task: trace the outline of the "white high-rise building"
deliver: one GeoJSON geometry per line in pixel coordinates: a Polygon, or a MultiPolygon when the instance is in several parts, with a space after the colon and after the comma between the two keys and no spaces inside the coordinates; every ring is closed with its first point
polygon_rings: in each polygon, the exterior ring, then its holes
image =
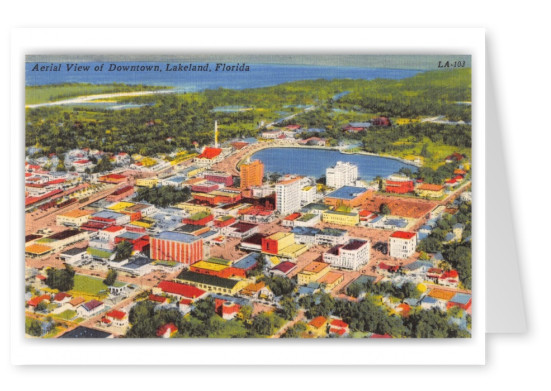
{"type": "Polygon", "coordinates": [[[415,252],[417,244],[417,237],[416,233],[412,232],[400,231],[396,231],[390,235],[388,244],[390,256],[396,258],[407,258],[413,255],[415,252]]]}
{"type": "Polygon", "coordinates": [[[352,164],[348,162],[343,162],[339,161],[335,166],[326,169],[326,182],[327,186],[335,188],[340,188],[344,186],[353,186],[358,178],[358,166],[352,164]]]}
{"type": "Polygon", "coordinates": [[[295,212],[301,208],[301,176],[288,179],[284,179],[276,184],[275,188],[276,192],[276,211],[282,214],[287,214],[295,212]]]}
{"type": "Polygon", "coordinates": [[[323,254],[323,260],[335,267],[357,270],[368,263],[370,258],[370,240],[351,239],[348,243],[335,246],[327,252],[323,254]]]}

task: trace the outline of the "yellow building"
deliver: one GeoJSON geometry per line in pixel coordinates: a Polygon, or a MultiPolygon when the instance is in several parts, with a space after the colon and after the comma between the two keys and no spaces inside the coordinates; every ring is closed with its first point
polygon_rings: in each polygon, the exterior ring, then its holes
{"type": "Polygon", "coordinates": [[[151,219],[147,218],[144,218],[130,222],[130,226],[131,225],[139,227],[146,228],[146,229],[152,227],[155,223],[155,221],[151,219]]]}
{"type": "Polygon", "coordinates": [[[424,183],[418,186],[415,190],[416,195],[421,196],[419,197],[434,198],[439,198],[443,197],[444,193],[444,186],[440,185],[424,183]]]}
{"type": "Polygon", "coordinates": [[[179,203],[174,206],[177,208],[182,209],[189,213],[191,215],[198,213],[205,212],[211,213],[211,208],[204,206],[192,204],[184,202],[183,203],[179,203]]]}
{"type": "Polygon", "coordinates": [[[345,274],[334,271],[330,271],[327,273],[319,279],[318,278],[317,282],[324,286],[324,290],[327,292],[331,291],[344,280],[344,275],[345,274]]]}
{"type": "Polygon", "coordinates": [[[234,295],[240,291],[246,286],[250,284],[250,280],[241,280],[225,278],[184,270],[180,274],[176,279],[180,282],[192,285],[209,292],[234,295]]]}
{"type": "Polygon", "coordinates": [[[136,180],[136,186],[152,188],[158,185],[158,179],[156,178],[142,178],[136,180]]]}
{"type": "Polygon", "coordinates": [[[25,253],[27,256],[34,257],[39,257],[47,254],[53,250],[53,248],[49,246],[40,244],[30,244],[32,245],[26,247],[25,249],[25,253]]]}
{"type": "Polygon", "coordinates": [[[59,215],[56,217],[56,221],[57,225],[62,225],[75,227],[79,227],[84,224],[88,221],[93,211],[82,210],[76,209],[59,215]]]}
{"type": "Polygon", "coordinates": [[[324,337],[326,334],[327,323],[328,319],[322,316],[318,316],[310,321],[308,324],[308,328],[311,333],[316,337],[324,337]]]}
{"type": "Polygon", "coordinates": [[[109,209],[114,211],[119,212],[128,208],[135,205],[135,204],[131,202],[126,202],[122,201],[113,204],[107,207],[109,209]]]}
{"type": "Polygon", "coordinates": [[[298,285],[305,285],[318,280],[330,271],[330,265],[322,262],[314,261],[304,267],[302,271],[297,274],[298,285]]]}
{"type": "Polygon", "coordinates": [[[327,211],[322,214],[322,221],[328,223],[343,225],[354,226],[358,224],[360,220],[358,212],[349,212],[331,211],[327,211]]]}
{"type": "Polygon", "coordinates": [[[308,250],[308,246],[303,244],[294,243],[284,248],[279,251],[278,255],[285,258],[296,258],[307,251],[308,250]]]}

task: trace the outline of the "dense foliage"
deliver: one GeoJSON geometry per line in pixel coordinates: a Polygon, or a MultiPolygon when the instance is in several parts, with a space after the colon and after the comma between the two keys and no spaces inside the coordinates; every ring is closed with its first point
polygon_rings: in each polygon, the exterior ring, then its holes
{"type": "Polygon", "coordinates": [[[139,189],[135,198],[136,201],[144,201],[160,207],[164,207],[189,200],[191,196],[191,193],[189,188],[178,189],[171,186],[164,186],[158,187],[149,188],[145,187],[139,189]]]}
{"type": "Polygon", "coordinates": [[[45,281],[46,285],[52,289],[56,289],[60,291],[67,291],[72,289],[74,285],[74,278],[75,272],[73,268],[68,264],[64,264],[65,269],[59,269],[51,268],[47,270],[47,277],[45,281]]]}

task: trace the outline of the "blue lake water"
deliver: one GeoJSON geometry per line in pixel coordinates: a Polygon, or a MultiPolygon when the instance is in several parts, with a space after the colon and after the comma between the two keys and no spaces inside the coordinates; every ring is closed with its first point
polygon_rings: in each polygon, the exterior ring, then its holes
{"type": "Polygon", "coordinates": [[[344,154],[336,150],[297,148],[268,148],[259,151],[252,155],[251,160],[261,160],[265,166],[265,172],[277,172],[283,174],[296,174],[308,176],[319,177],[325,174],[326,168],[333,166],[339,161],[349,162],[358,166],[359,176],[365,180],[371,180],[378,176],[385,177],[397,172],[403,167],[409,168],[413,171],[417,171],[417,166],[406,164],[398,160],[376,156],[355,154],[344,154]]]}
{"type": "MultiPolygon", "coordinates": [[[[26,66],[26,85],[43,85],[63,83],[87,83],[98,84],[123,83],[132,85],[139,84],[165,86],[171,86],[183,91],[196,91],[221,88],[236,89],[254,88],[271,86],[293,81],[323,79],[329,80],[336,79],[359,79],[370,80],[378,78],[393,79],[400,79],[413,76],[422,71],[407,69],[368,68],[350,67],[295,65],[263,64],[248,64],[250,72],[232,72],[215,71],[216,63],[209,63],[209,71],[183,72],[165,71],[167,62],[117,62],[116,65],[159,65],[161,71],[119,72],[108,72],[110,62],[83,62],[78,65],[90,66],[90,70],[85,72],[78,72],[67,70],[65,63],[61,63],[60,71],[31,71],[37,62],[28,62],[26,66]],[[100,66],[104,64],[103,71],[95,71],[93,67],[100,66]]],[[[50,63],[37,63],[41,65],[50,65],[50,63]]]]}

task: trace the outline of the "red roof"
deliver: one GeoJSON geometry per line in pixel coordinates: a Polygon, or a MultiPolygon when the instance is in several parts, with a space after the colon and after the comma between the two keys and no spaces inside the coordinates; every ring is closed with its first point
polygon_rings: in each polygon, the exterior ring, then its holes
{"type": "Polygon", "coordinates": [[[46,185],[51,185],[63,183],[67,180],[60,178],[62,179],[58,179],[47,182],[46,185]]]}
{"type": "Polygon", "coordinates": [[[154,301],[159,303],[163,303],[168,299],[165,297],[153,294],[150,294],[148,298],[150,301],[154,301]]]}
{"type": "Polygon", "coordinates": [[[178,331],[177,327],[173,324],[175,323],[168,323],[158,328],[157,331],[156,335],[159,337],[162,336],[168,331],[171,333],[178,331]]]}
{"type": "Polygon", "coordinates": [[[121,226],[111,226],[104,229],[103,230],[103,231],[112,232],[117,232],[124,228],[121,226]]]}
{"type": "Polygon", "coordinates": [[[71,295],[65,292],[58,292],[54,297],[54,301],[61,301],[65,299],[66,298],[72,297],[71,295]]]}
{"type": "Polygon", "coordinates": [[[81,160],[76,161],[72,164],[84,164],[89,163],[89,160],[85,159],[83,159],[81,160]]]}
{"type": "Polygon", "coordinates": [[[315,318],[308,324],[316,328],[320,328],[321,327],[325,324],[327,320],[326,318],[322,316],[319,316],[315,318]]]}
{"type": "Polygon", "coordinates": [[[288,261],[283,261],[271,269],[280,271],[285,274],[287,273],[291,270],[297,265],[293,263],[288,261]]]}
{"type": "Polygon", "coordinates": [[[35,297],[28,301],[28,305],[35,307],[36,306],[40,303],[45,300],[50,300],[50,296],[46,294],[44,295],[35,297]]]}
{"type": "Polygon", "coordinates": [[[108,174],[102,177],[102,178],[119,179],[125,179],[126,177],[126,176],[119,174],[108,174]]]}
{"type": "Polygon", "coordinates": [[[333,327],[344,328],[348,328],[348,324],[340,319],[333,319],[330,323],[331,326],[333,327]]]}
{"type": "Polygon", "coordinates": [[[301,125],[289,125],[285,127],[288,128],[286,129],[293,130],[300,129],[301,127],[301,125]]]}
{"type": "Polygon", "coordinates": [[[390,335],[386,334],[382,335],[373,333],[370,337],[371,338],[393,338],[390,335]]]}
{"type": "Polygon", "coordinates": [[[126,313],[122,311],[117,310],[113,310],[105,314],[107,315],[105,316],[120,320],[124,319],[124,318],[126,315],[126,313]]]}
{"type": "Polygon", "coordinates": [[[222,149],[218,148],[216,148],[206,147],[202,153],[202,154],[197,157],[199,158],[203,158],[212,159],[218,156],[222,151],[222,149]]]}
{"type": "Polygon", "coordinates": [[[340,328],[330,327],[330,333],[332,333],[337,334],[342,336],[342,335],[346,333],[347,330],[344,328],[340,328]]]}
{"type": "Polygon", "coordinates": [[[35,277],[38,279],[43,281],[47,279],[47,277],[41,274],[39,274],[35,277]]]}
{"type": "Polygon", "coordinates": [[[398,231],[397,231],[390,235],[392,236],[390,237],[404,239],[409,239],[413,238],[416,234],[412,232],[398,231]]]}
{"type": "Polygon", "coordinates": [[[285,217],[284,220],[289,221],[293,221],[300,217],[301,215],[301,213],[295,212],[285,217]]]}
{"type": "Polygon", "coordinates": [[[458,273],[456,270],[453,270],[445,272],[440,276],[441,279],[454,278],[458,278],[458,273]]]}
{"type": "Polygon", "coordinates": [[[379,265],[379,268],[383,270],[396,271],[399,269],[399,266],[392,266],[387,264],[383,262],[382,261],[379,265]]]}
{"type": "Polygon", "coordinates": [[[156,286],[164,292],[170,294],[174,294],[188,298],[197,298],[205,294],[205,291],[195,287],[191,285],[185,284],[169,281],[162,281],[156,286]]]}

